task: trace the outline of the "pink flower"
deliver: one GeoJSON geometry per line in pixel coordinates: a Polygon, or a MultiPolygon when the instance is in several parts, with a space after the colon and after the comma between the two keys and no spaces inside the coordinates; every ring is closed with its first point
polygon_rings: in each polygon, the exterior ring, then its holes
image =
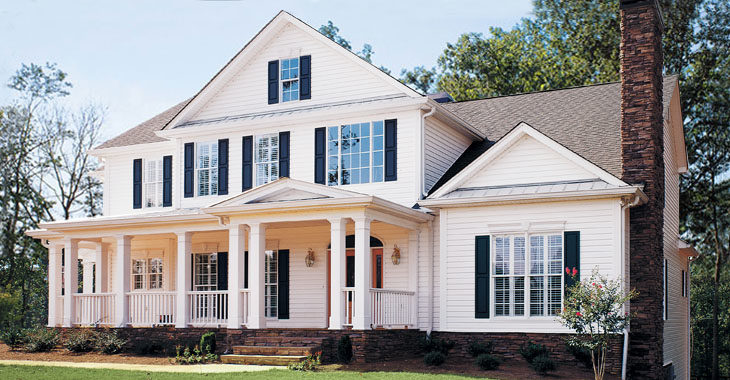
{"type": "Polygon", "coordinates": [[[566,267],[565,270],[566,270],[566,274],[570,275],[571,272],[569,267],[566,267]]]}
{"type": "Polygon", "coordinates": [[[596,283],[591,283],[592,286],[596,286],[596,283]]]}
{"type": "Polygon", "coordinates": [[[599,284],[598,287],[600,289],[602,289],[602,285],[599,284]]]}
{"type": "Polygon", "coordinates": [[[576,312],[576,316],[580,316],[579,317],[583,315],[579,312],[576,312]]]}
{"type": "Polygon", "coordinates": [[[576,276],[578,274],[578,270],[574,267],[572,271],[572,276],[576,276]]]}

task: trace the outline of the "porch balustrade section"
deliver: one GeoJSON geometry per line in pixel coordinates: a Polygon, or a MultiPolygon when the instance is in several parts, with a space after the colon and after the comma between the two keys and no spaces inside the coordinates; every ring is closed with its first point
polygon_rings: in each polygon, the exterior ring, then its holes
{"type": "Polygon", "coordinates": [[[371,323],[373,327],[415,326],[415,292],[411,291],[380,289],[370,289],[371,311],[371,323]]]}
{"type": "Polygon", "coordinates": [[[344,309],[344,313],[343,326],[352,326],[353,322],[355,299],[355,287],[343,287],[344,306],[345,305],[344,309]]]}
{"type": "Polygon", "coordinates": [[[221,291],[194,291],[188,292],[189,302],[189,323],[194,326],[218,326],[227,324],[228,316],[228,291],[223,290],[221,291]]]}
{"type": "Polygon", "coordinates": [[[176,293],[173,291],[162,291],[158,292],[132,292],[127,294],[129,301],[129,324],[136,326],[148,326],[171,325],[175,324],[176,304],[176,293]]]}
{"type": "Polygon", "coordinates": [[[75,293],[73,297],[76,313],[75,312],[73,323],[77,325],[89,326],[110,325],[114,323],[115,297],[115,293],[99,293],[89,294],[75,293]]]}

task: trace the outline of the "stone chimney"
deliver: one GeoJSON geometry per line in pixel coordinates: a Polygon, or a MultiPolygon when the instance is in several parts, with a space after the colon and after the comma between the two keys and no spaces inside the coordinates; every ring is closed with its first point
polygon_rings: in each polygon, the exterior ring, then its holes
{"type": "Polygon", "coordinates": [[[622,180],[633,185],[642,185],[649,200],[646,204],[630,209],[630,287],[639,291],[638,297],[631,302],[631,310],[636,316],[631,320],[628,372],[630,379],[663,379],[663,230],[664,186],[662,73],[663,67],[662,37],[663,27],[661,11],[657,0],[620,0],[621,40],[620,52],[621,66],[621,124],[622,180]]]}

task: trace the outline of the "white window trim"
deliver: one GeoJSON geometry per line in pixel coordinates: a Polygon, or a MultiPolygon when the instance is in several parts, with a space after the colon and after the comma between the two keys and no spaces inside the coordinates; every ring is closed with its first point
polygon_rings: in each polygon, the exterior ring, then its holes
{"type": "Polygon", "coordinates": [[[280,173],[279,160],[281,152],[280,151],[279,133],[268,133],[270,134],[254,135],[254,182],[255,186],[260,186],[272,182],[280,177],[280,173]],[[265,161],[259,161],[259,140],[264,138],[269,139],[268,153],[269,160],[265,161]],[[269,164],[268,176],[266,178],[266,182],[259,183],[259,174],[258,165],[260,164],[269,164]],[[272,159],[272,152],[274,147],[271,144],[272,138],[276,137],[276,148],[277,156],[276,160],[272,159]],[[274,164],[277,168],[277,176],[275,180],[271,176],[271,169],[274,164]]]}
{"type": "Polygon", "coordinates": [[[287,103],[291,102],[300,101],[301,95],[301,57],[298,56],[296,57],[283,58],[279,60],[279,71],[278,75],[279,79],[279,95],[282,103],[287,103]],[[283,69],[283,62],[292,60],[297,58],[297,77],[293,78],[283,79],[282,71],[283,69]],[[297,95],[296,99],[284,100],[284,83],[292,83],[296,82],[298,86],[297,91],[297,95]]]}
{"type": "MultiPolygon", "coordinates": [[[[530,266],[530,236],[540,236],[561,235],[561,268],[564,267],[564,231],[531,231],[509,232],[504,231],[497,234],[490,234],[490,277],[490,319],[500,321],[518,321],[522,320],[543,321],[554,321],[557,316],[546,315],[548,303],[548,287],[543,288],[543,305],[546,307],[544,315],[538,316],[530,316],[530,309],[530,266]],[[521,276],[525,278],[524,291],[524,315],[518,316],[496,316],[496,283],[495,278],[500,276],[495,276],[496,258],[496,237],[514,237],[516,236],[524,236],[525,242],[525,273],[521,276]]],[[[563,278],[563,268],[559,274],[561,279],[560,284],[561,303],[560,310],[564,307],[565,297],[565,284],[563,278]]],[[[510,312],[513,312],[513,305],[514,293],[512,281],[510,283],[510,312]]],[[[514,273],[514,260],[510,257],[510,273],[514,273]]],[[[514,246],[513,239],[510,239],[510,255],[514,253],[514,246]]],[[[548,264],[548,253],[546,249],[545,254],[545,263],[546,269],[548,264]]],[[[548,278],[550,273],[546,272],[541,275],[548,278]]],[[[516,277],[512,274],[504,277],[516,277]]]]}
{"type": "Polygon", "coordinates": [[[163,168],[163,158],[156,159],[143,159],[142,168],[143,166],[142,175],[142,192],[143,208],[159,208],[163,207],[163,188],[164,184],[163,175],[164,177],[163,168]],[[150,207],[147,203],[148,195],[147,188],[149,184],[155,184],[156,186],[155,197],[156,203],[150,207]],[[150,162],[156,162],[157,168],[157,173],[159,178],[155,181],[150,181],[149,176],[148,166],[150,162]]]}
{"type": "Polygon", "coordinates": [[[217,252],[202,252],[198,253],[193,253],[193,277],[192,281],[193,287],[193,291],[217,291],[218,279],[218,267],[219,263],[217,259],[217,252]],[[211,256],[216,254],[215,270],[211,270],[211,266],[212,266],[210,258],[208,259],[208,263],[206,264],[209,268],[207,275],[208,277],[208,284],[197,284],[196,281],[199,275],[199,268],[196,262],[196,257],[201,256],[211,256]],[[212,281],[212,279],[215,275],[215,281],[212,281]],[[204,287],[211,289],[199,289],[204,287]]]}
{"type": "Polygon", "coordinates": [[[279,316],[278,311],[279,302],[278,275],[279,262],[278,257],[278,250],[267,250],[265,254],[265,272],[264,276],[265,298],[265,318],[273,320],[278,320],[279,316]],[[277,282],[270,282],[270,265],[267,265],[267,261],[274,256],[275,258],[276,266],[275,270],[277,282]],[[276,297],[277,302],[276,305],[276,316],[272,315],[271,311],[274,308],[270,305],[272,297],[276,297]],[[269,294],[269,288],[276,289],[276,294],[269,294]]]}
{"type": "Polygon", "coordinates": [[[219,164],[217,156],[218,156],[218,141],[204,141],[202,142],[197,142],[195,145],[194,160],[195,158],[194,173],[194,182],[195,186],[194,193],[196,197],[203,197],[218,196],[218,191],[217,184],[219,172],[218,173],[219,164]],[[209,146],[210,150],[208,154],[210,158],[210,165],[206,168],[199,168],[200,160],[200,147],[205,145],[209,146]],[[208,176],[208,194],[202,195],[200,193],[200,181],[199,173],[204,170],[209,171],[208,176]],[[214,168],[216,172],[216,179],[214,182],[212,174],[214,168]],[[215,181],[215,193],[212,192],[212,188],[215,181]],[[214,156],[215,158],[216,166],[212,165],[214,156]],[[215,155],[213,152],[213,147],[215,147],[215,155]]]}
{"type": "MultiPolygon", "coordinates": [[[[367,122],[353,122],[327,126],[325,132],[326,152],[325,173],[326,177],[325,181],[327,186],[340,186],[363,185],[385,182],[385,120],[372,120],[367,122]],[[358,125],[365,123],[369,124],[369,133],[367,137],[369,140],[369,162],[368,169],[369,173],[368,182],[359,182],[355,184],[351,183],[345,184],[342,183],[343,176],[342,159],[343,155],[342,150],[342,130],[344,126],[358,125]],[[337,184],[330,184],[329,177],[330,158],[335,156],[330,154],[329,149],[329,129],[333,127],[337,127],[338,146],[337,159],[337,184]],[[374,123],[382,123],[382,135],[377,135],[382,137],[383,143],[382,149],[375,150],[374,138],[377,136],[374,134],[374,123]],[[374,180],[374,167],[382,168],[381,180],[377,181],[374,180]],[[382,153],[382,165],[376,165],[374,159],[376,152],[382,153]]],[[[358,169],[362,169],[361,165],[358,169]]]]}
{"type": "Polygon", "coordinates": [[[136,256],[131,259],[130,272],[130,292],[150,292],[163,291],[166,289],[167,283],[165,276],[166,268],[164,255],[164,251],[153,251],[154,253],[145,250],[142,255],[136,256]],[[150,272],[150,260],[160,260],[161,264],[161,270],[159,274],[161,277],[161,286],[158,288],[150,288],[150,277],[153,273],[150,272]],[[136,261],[140,261],[144,262],[144,268],[141,274],[134,273],[136,261]],[[142,275],[143,279],[143,287],[135,290],[135,276],[142,275]]]}

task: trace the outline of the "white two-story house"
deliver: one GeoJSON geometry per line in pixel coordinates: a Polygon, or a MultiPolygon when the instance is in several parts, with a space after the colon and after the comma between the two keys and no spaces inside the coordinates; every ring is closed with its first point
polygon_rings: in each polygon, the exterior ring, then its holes
{"type": "MultiPolygon", "coordinates": [[[[102,164],[104,216],[46,223],[30,235],[43,240],[49,251],[49,326],[175,327],[171,331],[189,328],[373,331],[400,329],[457,338],[473,334],[513,341],[571,333],[555,319],[571,279],[563,275],[567,266],[587,275],[594,269],[612,278],[619,278],[662,305],[663,332],[656,336],[663,360],[682,378],[688,371],[687,257],[678,238],[678,178],[687,167],[677,77],[659,78],[659,98],[632,89],[626,82],[454,103],[447,94],[423,95],[399,82],[286,12],[279,13],[194,96],[93,149],[102,164]],[[661,108],[658,121],[662,155],[663,243],[651,258],[661,267],[652,269],[659,277],[631,275],[635,267],[647,266],[632,254],[633,208],[648,208],[657,192],[644,189],[652,181],[626,180],[632,164],[627,133],[633,127],[621,104],[642,100],[661,108]],[[83,288],[79,290],[77,260],[83,263],[83,288]]],[[[619,344],[612,372],[620,371],[629,342],[619,344]]],[[[624,73],[643,70],[627,61],[624,73]]]]}

